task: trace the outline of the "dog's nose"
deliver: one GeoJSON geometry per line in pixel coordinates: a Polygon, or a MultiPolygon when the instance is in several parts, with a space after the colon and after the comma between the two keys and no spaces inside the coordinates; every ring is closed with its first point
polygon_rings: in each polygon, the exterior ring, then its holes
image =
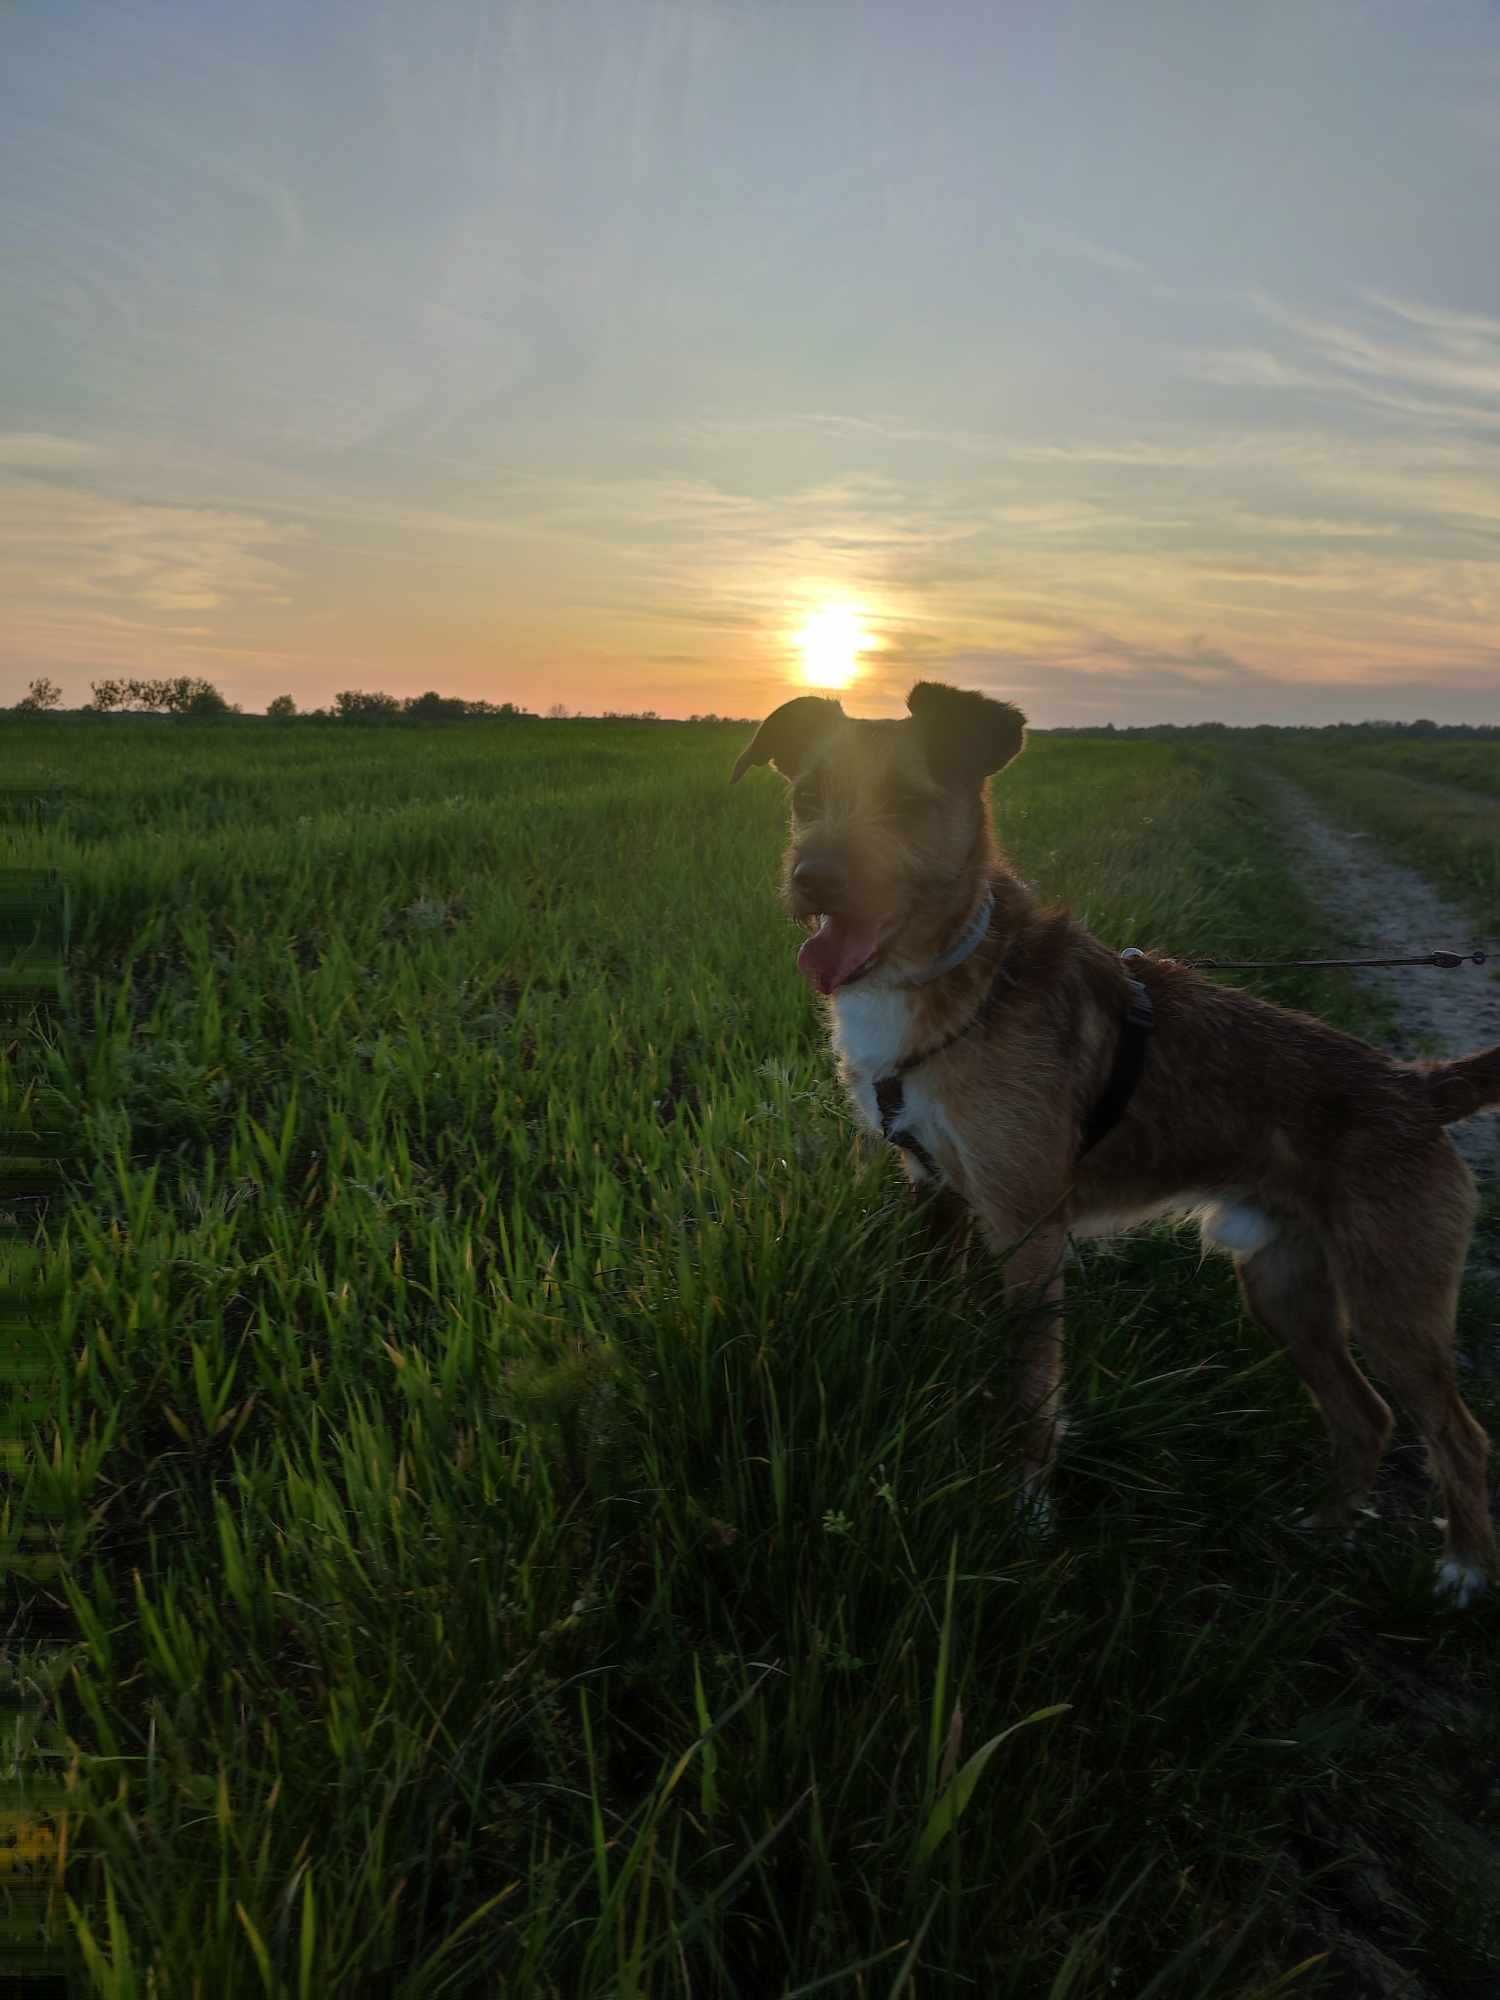
{"type": "Polygon", "coordinates": [[[821,855],[804,857],[794,867],[791,878],[793,887],[812,907],[823,913],[835,912],[840,908],[847,889],[847,872],[835,857],[821,855]]]}

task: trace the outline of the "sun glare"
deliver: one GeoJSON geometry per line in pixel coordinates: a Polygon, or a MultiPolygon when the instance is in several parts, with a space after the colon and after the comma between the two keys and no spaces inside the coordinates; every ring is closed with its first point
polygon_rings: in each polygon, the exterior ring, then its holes
{"type": "Polygon", "coordinates": [[[812,687],[840,690],[850,686],[859,671],[859,656],[872,642],[851,609],[834,606],[824,609],[812,617],[796,637],[803,656],[805,682],[812,687]]]}

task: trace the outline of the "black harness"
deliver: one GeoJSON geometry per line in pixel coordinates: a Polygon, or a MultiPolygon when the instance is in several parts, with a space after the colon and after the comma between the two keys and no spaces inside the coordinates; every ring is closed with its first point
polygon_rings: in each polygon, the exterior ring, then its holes
{"type": "MultiPolygon", "coordinates": [[[[1141,981],[1132,977],[1128,982],[1130,993],[1109,1078],[1084,1123],[1078,1159],[1082,1158],[1112,1130],[1124,1114],[1144,1068],[1154,1016],[1149,992],[1141,981]]],[[[967,1023],[937,1043],[907,1056],[873,1086],[883,1137],[912,1156],[927,1175],[938,1179],[938,1169],[929,1152],[913,1135],[899,1130],[904,1108],[904,1077],[969,1035],[984,1028],[999,1009],[1006,987],[1015,984],[1001,962],[979,1007],[967,1023]]],[[[1124,958],[1141,956],[1138,948],[1121,953],[1124,958]]]]}

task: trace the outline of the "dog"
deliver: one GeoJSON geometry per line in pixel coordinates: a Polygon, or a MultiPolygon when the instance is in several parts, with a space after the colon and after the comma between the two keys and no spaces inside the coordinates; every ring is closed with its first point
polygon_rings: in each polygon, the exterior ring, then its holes
{"type": "Polygon", "coordinates": [[[902,1149],[908,1179],[961,1202],[1004,1262],[1006,1288],[1025,1287],[1040,1309],[1023,1317],[1012,1367],[1026,1492],[1041,1498],[1055,1453],[1062,1387],[1062,1260],[1067,1236],[1103,1235],[1173,1212],[1196,1215],[1206,1242],[1230,1252],[1249,1314],[1283,1344],[1322,1414],[1333,1446],[1331,1496],[1312,1521],[1348,1532],[1371,1492],[1392,1425],[1391,1411],[1350,1355],[1350,1332],[1418,1423],[1447,1513],[1436,1591],[1463,1606],[1483,1588],[1496,1560],[1486,1481],[1488,1438],[1459,1395],[1453,1358],[1456,1300],[1477,1206],[1473,1180],[1443,1126],[1500,1103],[1500,1047],[1454,1062],[1401,1062],[1311,1017],[1218,985],[1166,957],[1114,953],[1065,911],[1043,909],[997,851],[986,786],[1022,750],[1026,718],[1010,703],[925,681],[912,688],[903,720],[852,720],[833,697],[798,696],[770,713],[738,760],[731,781],[769,763],[790,785],[791,825],[782,883],[785,906],[810,929],[798,967],[825,1000],[842,1079],[863,1123],[902,1149]]]}

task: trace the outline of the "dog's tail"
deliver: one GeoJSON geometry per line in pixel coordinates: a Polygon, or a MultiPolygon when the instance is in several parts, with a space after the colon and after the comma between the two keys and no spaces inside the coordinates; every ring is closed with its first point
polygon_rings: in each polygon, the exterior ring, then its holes
{"type": "Polygon", "coordinates": [[[1482,1110],[1500,1108],[1500,1044],[1486,1051],[1455,1061],[1422,1063],[1412,1066],[1419,1084],[1440,1121],[1445,1124],[1464,1119],[1482,1110]]]}

